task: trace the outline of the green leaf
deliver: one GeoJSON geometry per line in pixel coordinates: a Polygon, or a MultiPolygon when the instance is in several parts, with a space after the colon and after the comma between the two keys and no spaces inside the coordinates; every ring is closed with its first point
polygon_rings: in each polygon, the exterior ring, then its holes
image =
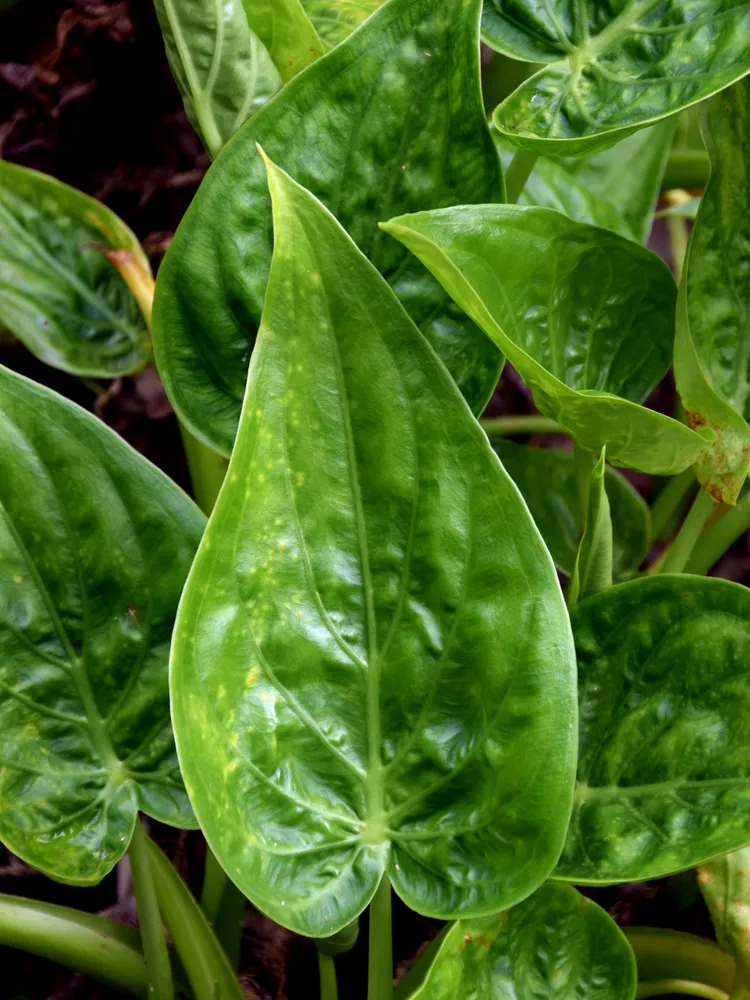
{"type": "Polygon", "coordinates": [[[269,199],[264,170],[255,141],[323,201],[388,281],[448,367],[476,413],[482,410],[498,379],[502,359],[496,348],[457,308],[434,279],[405,250],[378,230],[377,222],[391,214],[452,203],[500,201],[504,197],[499,159],[485,122],[479,90],[478,27],[480,0],[390,0],[349,38],[293,82],[247,124],[208,175],[179,228],[158,276],[154,332],[159,368],[168,393],[182,421],[200,438],[228,456],[234,440],[247,376],[247,369],[261,315],[272,251],[269,199]]]}
{"type": "MultiPolygon", "coordinates": [[[[746,987],[750,987],[750,846],[715,859],[697,869],[697,881],[709,909],[718,940],[724,949],[736,959],[741,981],[746,987]]],[[[736,993],[737,998],[746,994],[736,993]]]]}
{"type": "Polygon", "coordinates": [[[188,117],[200,135],[212,157],[216,157],[223,146],[239,127],[281,87],[281,78],[268,52],[249,26],[242,0],[224,0],[220,5],[211,0],[187,3],[176,0],[154,0],[172,72],[182,95],[188,117]]]}
{"type": "Polygon", "coordinates": [[[750,737],[750,590],[719,579],[667,575],[630,581],[603,592],[578,605],[572,616],[578,659],[580,729],[578,774],[574,808],[567,843],[554,876],[580,884],[602,884],[651,879],[685,869],[746,844],[750,839],[750,767],[746,750],[750,737]]]}
{"type": "Polygon", "coordinates": [[[675,286],[666,264],[649,251],[613,233],[575,222],[549,209],[511,205],[457,207],[396,218],[381,226],[416,254],[463,309],[502,350],[531,389],[538,409],[564,427],[583,449],[598,454],[605,445],[610,462],[658,474],[676,474],[694,462],[707,446],[703,439],[678,422],[637,405],[664,376],[671,358],[675,286]]]}
{"type": "Polygon", "coordinates": [[[383,0],[302,0],[302,4],[309,18],[325,45],[332,47],[344,40],[356,28],[363,22],[382,4],[383,0]]]}
{"type": "Polygon", "coordinates": [[[265,46],[280,74],[285,84],[321,56],[324,50],[322,42],[308,17],[300,0],[242,0],[249,25],[265,46]]]}
{"type": "Polygon", "coordinates": [[[97,419],[54,393],[0,367],[0,610],[0,838],[13,852],[54,879],[74,884],[96,884],[128,848],[138,810],[177,827],[193,827],[194,820],[180,777],[169,721],[167,659],[178,600],[205,521],[190,500],[169,480],[97,419]]]}
{"type": "Polygon", "coordinates": [[[696,218],[701,201],[701,196],[696,196],[663,209],[656,213],[656,218],[667,218],[674,217],[694,220],[696,218]]]}
{"type": "Polygon", "coordinates": [[[134,265],[150,277],[150,266],[134,234],[106,206],[46,175],[0,160],[0,320],[37,357],[51,366],[80,376],[113,377],[139,370],[150,357],[150,337],[136,301],[104,251],[117,250],[126,253],[134,265]]]}
{"type": "MultiPolygon", "coordinates": [[[[577,552],[580,527],[580,508],[572,453],[562,450],[526,447],[507,441],[493,441],[492,446],[522,494],[558,569],[569,576],[573,570],[577,552]]],[[[616,580],[631,576],[646,556],[650,540],[650,517],[648,507],[640,495],[620,473],[608,466],[605,473],[606,489],[612,513],[613,531],[613,570],[616,580]]]]}
{"type": "Polygon", "coordinates": [[[413,994],[413,1000],[535,1000],[634,1000],[636,987],[636,968],[634,955],[622,932],[604,910],[571,887],[547,883],[528,899],[509,910],[483,919],[459,920],[449,932],[421,988],[413,994]]]}
{"type": "Polygon", "coordinates": [[[632,132],[701,101],[750,72],[750,8],[733,0],[625,0],[616,4],[585,0],[552,0],[542,6],[535,0],[486,0],[482,35],[495,49],[518,59],[548,63],[501,103],[493,115],[496,126],[516,143],[546,155],[575,155],[609,147],[632,132]]]}
{"type": "Polygon", "coordinates": [[[568,819],[575,733],[574,668],[567,619],[552,562],[521,499],[447,373],[378,273],[319,202],[275,166],[269,165],[275,228],[274,256],[258,345],[252,360],[240,429],[227,477],[186,586],[177,621],[171,662],[174,723],[185,782],[210,846],[233,881],[266,915],[294,930],[314,937],[334,934],[366,908],[386,870],[398,894],[416,911],[444,918],[487,913],[516,902],[541,884],[558,857],[568,819]]]}
{"type": "Polygon", "coordinates": [[[750,412],[750,300],[747,294],[748,246],[750,242],[750,178],[746,167],[750,153],[750,82],[745,81],[719,95],[708,106],[703,122],[704,137],[711,159],[711,172],[690,241],[678,307],[675,349],[675,376],[689,422],[694,427],[710,426],[716,433],[716,441],[696,466],[696,474],[704,490],[723,503],[734,504],[750,467],[750,428],[746,422],[750,412]]]}
{"type": "Polygon", "coordinates": [[[578,464],[584,463],[582,471],[585,478],[579,487],[581,506],[584,511],[583,530],[567,595],[568,606],[572,607],[581,599],[611,587],[613,575],[613,529],[607,492],[605,487],[606,449],[602,448],[601,457],[591,470],[591,457],[588,453],[578,454],[578,464]]]}

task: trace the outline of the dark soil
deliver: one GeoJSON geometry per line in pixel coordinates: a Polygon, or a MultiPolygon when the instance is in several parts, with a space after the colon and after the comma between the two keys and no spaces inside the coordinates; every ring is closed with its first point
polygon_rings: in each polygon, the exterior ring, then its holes
{"type": "MultiPolygon", "coordinates": [[[[156,268],[207,167],[208,159],[184,112],[167,64],[151,0],[19,0],[0,0],[0,157],[46,172],[104,201],[127,222],[144,243],[156,268]]],[[[176,420],[153,367],[111,384],[84,383],[39,363],[18,344],[0,340],[0,361],[57,390],[95,412],[188,491],[189,481],[176,420]]],[[[270,922],[248,905],[240,974],[249,996],[269,1000],[310,1000],[318,991],[315,946],[270,922]]],[[[662,881],[586,891],[621,923],[668,926],[712,937],[711,923],[690,873],[662,881]]],[[[127,860],[96,888],[71,888],[46,879],[0,848],[0,892],[28,896],[136,922],[127,860]]],[[[0,947],[1,997],[34,1000],[100,1000],[114,994],[49,962],[0,947]]],[[[204,852],[201,833],[181,833],[152,823],[152,833],[175,862],[193,890],[199,894],[204,852]]],[[[437,933],[440,923],[419,917],[394,900],[394,950],[398,972],[403,972],[422,945],[437,933]]],[[[342,997],[366,995],[366,915],[356,949],[337,960],[342,997]]],[[[511,369],[507,369],[487,412],[492,414],[533,412],[530,396],[511,369]]],[[[745,582],[750,569],[750,548],[742,539],[717,567],[722,576],[745,582]]],[[[675,390],[667,380],[651,402],[665,412],[672,412],[675,390]]],[[[637,473],[632,480],[649,497],[661,484],[637,473]]]]}

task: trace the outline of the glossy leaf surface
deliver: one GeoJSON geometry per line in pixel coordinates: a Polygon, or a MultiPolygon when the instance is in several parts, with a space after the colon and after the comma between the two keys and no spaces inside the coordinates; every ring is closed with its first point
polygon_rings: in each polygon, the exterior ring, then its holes
{"type": "Polygon", "coordinates": [[[188,117],[200,135],[212,157],[216,157],[224,144],[250,116],[262,106],[281,86],[281,78],[268,52],[249,26],[242,0],[224,0],[220,5],[211,0],[187,3],[176,0],[155,0],[155,7],[162,31],[169,63],[183,99],[188,117]]]}
{"type": "Polygon", "coordinates": [[[377,222],[395,212],[464,201],[500,201],[503,196],[499,159],[484,119],[479,90],[478,38],[479,0],[390,0],[348,39],[283,90],[240,133],[209,174],[181,224],[160,271],[156,297],[154,335],[160,372],[175,408],[193,433],[228,455],[235,437],[251,352],[260,320],[272,250],[270,205],[263,166],[254,144],[257,139],[272,157],[324,202],[390,283],[414,320],[433,344],[476,412],[482,409],[497,382],[501,361],[499,352],[448,298],[440,286],[409,253],[378,230],[377,222]]]}
{"type": "Polygon", "coordinates": [[[555,864],[567,824],[574,766],[574,665],[566,615],[553,565],[524,504],[445,370],[380,276],[320,203],[272,164],[268,173],[274,200],[275,249],[261,332],[252,361],[240,430],[225,483],[190,575],[178,616],[171,664],[174,723],[183,773],[202,828],[224,869],[263,912],[296,931],[316,937],[334,934],[365,909],[386,869],[398,894],[417,911],[444,917],[492,912],[531,893],[555,864]]]}
{"type": "Polygon", "coordinates": [[[323,43],[331,47],[342,41],[380,6],[383,0],[302,0],[303,6],[323,43]]]}
{"type": "Polygon", "coordinates": [[[300,0],[242,0],[250,27],[265,45],[285,84],[323,54],[323,45],[306,13],[300,0]]]}
{"type": "MultiPolygon", "coordinates": [[[[735,958],[744,980],[745,987],[750,988],[750,848],[745,848],[719,857],[697,869],[697,882],[709,908],[717,938],[725,950],[735,958]]],[[[748,994],[736,993],[736,1000],[748,994]]]]}
{"type": "Polygon", "coordinates": [[[519,144],[546,155],[574,155],[611,146],[632,132],[703,100],[750,72],[750,7],[732,0],[626,0],[622,2],[554,0],[541,6],[536,0],[486,0],[483,27],[484,38],[498,50],[518,59],[548,63],[501,103],[493,115],[496,126],[519,144]]]}
{"type": "Polygon", "coordinates": [[[150,356],[150,337],[136,301],[103,250],[114,249],[125,251],[150,276],[149,264],[134,234],[104,205],[46,175],[0,160],[0,324],[4,324],[35,356],[54,367],[79,375],[113,377],[138,370],[150,356]]]}
{"type": "MultiPolygon", "coordinates": [[[[599,459],[580,490],[584,509],[583,532],[576,556],[574,568],[566,598],[569,607],[586,597],[611,587],[613,576],[613,528],[605,482],[605,461],[606,449],[603,448],[599,459]]],[[[590,468],[589,455],[583,456],[590,468]]]]}
{"type": "Polygon", "coordinates": [[[578,774],[574,810],[566,846],[555,875],[580,884],[613,883],[654,878],[686,868],[744,845],[750,838],[750,764],[746,750],[750,736],[750,592],[745,588],[719,579],[667,575],[628,582],[590,598],[575,609],[572,618],[578,659],[580,728],[578,774]]]}
{"type": "Polygon", "coordinates": [[[0,676],[0,839],[16,854],[55,879],[76,884],[97,883],[127,850],[139,809],[164,822],[187,827],[196,825],[180,778],[169,720],[167,661],[177,603],[204,524],[203,516],[176,486],[99,421],[68,401],[10,372],[0,368],[0,676]]]}
{"type": "Polygon", "coordinates": [[[707,448],[702,438],[678,422],[637,405],[664,376],[671,357],[675,287],[666,265],[651,252],[613,233],[575,222],[548,209],[506,205],[455,207],[393,219],[382,227],[410,248],[443,284],[444,288],[502,350],[531,389],[538,409],[561,424],[583,449],[598,454],[605,445],[609,461],[654,473],[675,474],[690,465],[707,448]]]}
{"type": "Polygon", "coordinates": [[[689,422],[695,427],[708,425],[718,434],[715,443],[702,461],[696,465],[696,474],[704,489],[721,502],[734,504],[750,467],[750,428],[746,422],[750,412],[750,298],[747,291],[750,272],[750,178],[747,167],[750,150],[750,83],[744,81],[713,99],[703,120],[704,137],[711,159],[711,174],[701,204],[689,246],[680,296],[675,347],[675,376],[689,422]]]}
{"type": "MultiPolygon", "coordinates": [[[[505,441],[497,441],[492,443],[505,468],[520,490],[552,556],[558,569],[567,575],[572,573],[576,557],[580,527],[579,501],[572,453],[556,449],[532,448],[505,441]]],[[[605,477],[613,524],[613,570],[615,579],[631,576],[645,557],[650,541],[650,511],[640,495],[619,472],[607,466],[605,477]]]]}
{"type": "Polygon", "coordinates": [[[446,937],[421,988],[413,996],[413,1000],[552,1000],[634,1000],[636,985],[636,967],[633,953],[620,929],[603,909],[568,886],[546,884],[528,899],[509,910],[483,919],[457,921],[446,937]]]}

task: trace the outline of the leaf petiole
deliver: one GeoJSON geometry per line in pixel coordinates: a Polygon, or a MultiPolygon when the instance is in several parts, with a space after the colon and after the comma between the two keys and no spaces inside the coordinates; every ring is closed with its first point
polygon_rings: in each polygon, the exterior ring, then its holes
{"type": "Polygon", "coordinates": [[[145,958],[149,993],[161,1000],[172,1000],[174,993],[169,956],[152,874],[147,845],[147,838],[139,819],[137,819],[128,853],[130,858],[144,958],[145,958]]]}
{"type": "Polygon", "coordinates": [[[502,438],[518,434],[568,434],[554,419],[536,414],[528,415],[513,415],[483,419],[479,421],[488,438],[502,438]]]}
{"type": "Polygon", "coordinates": [[[701,491],[697,496],[691,508],[661,566],[660,573],[683,573],[693,551],[708,519],[715,507],[715,502],[709,494],[701,491]]]}
{"type": "Polygon", "coordinates": [[[368,984],[368,1000],[391,1000],[393,993],[391,889],[389,876],[385,872],[370,905],[368,984]]]}
{"type": "Polygon", "coordinates": [[[689,980],[675,979],[665,979],[648,982],[643,982],[638,985],[635,996],[637,1000],[641,1000],[652,997],[670,995],[678,995],[698,997],[708,1000],[730,1000],[729,994],[722,990],[706,984],[689,980]]]}
{"type": "Polygon", "coordinates": [[[748,493],[733,507],[728,509],[698,540],[688,563],[687,568],[690,573],[705,574],[716,564],[721,557],[750,527],[750,493],[748,493]]]}
{"type": "Polygon", "coordinates": [[[538,155],[519,148],[514,155],[505,173],[507,203],[513,204],[517,202],[536,163],[538,155]]]}
{"type": "Polygon", "coordinates": [[[333,956],[325,954],[319,950],[318,955],[319,976],[320,984],[320,996],[321,1000],[338,1000],[338,994],[335,964],[333,956]]]}

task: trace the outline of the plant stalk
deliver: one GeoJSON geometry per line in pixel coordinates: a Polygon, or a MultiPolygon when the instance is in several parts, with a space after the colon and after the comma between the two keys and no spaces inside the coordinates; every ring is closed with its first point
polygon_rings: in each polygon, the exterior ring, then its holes
{"type": "Polygon", "coordinates": [[[181,422],[180,429],[195,499],[198,506],[207,516],[211,513],[225,476],[228,465],[228,460],[196,438],[181,422]]]}
{"type": "Polygon", "coordinates": [[[229,878],[207,845],[204,877],[201,898],[201,906],[232,966],[236,971],[240,961],[242,921],[246,905],[245,897],[229,878]]]}
{"type": "Polygon", "coordinates": [[[661,185],[663,191],[678,188],[701,188],[706,186],[709,174],[709,156],[704,150],[686,150],[674,149],[669,155],[661,185]]]}
{"type": "Polygon", "coordinates": [[[168,950],[152,875],[145,832],[137,819],[128,853],[130,858],[143,951],[147,973],[149,994],[159,1000],[174,1000],[174,991],[168,950]]]}
{"type": "Polygon", "coordinates": [[[318,952],[319,979],[320,981],[320,1000],[338,1000],[338,995],[337,982],[334,957],[318,952]]]}
{"type": "Polygon", "coordinates": [[[392,1000],[393,994],[392,922],[391,917],[391,886],[387,873],[384,874],[370,905],[369,920],[368,1000],[392,1000]]]}
{"type": "Polygon", "coordinates": [[[740,499],[736,506],[728,509],[698,540],[688,563],[687,569],[689,573],[705,574],[716,564],[721,557],[750,527],[750,492],[740,499]]]}
{"type": "Polygon", "coordinates": [[[480,423],[485,432],[490,439],[499,438],[520,434],[563,434],[567,433],[556,421],[541,415],[530,415],[508,416],[482,419],[480,423]]]}
{"type": "Polygon", "coordinates": [[[539,155],[519,148],[514,155],[505,173],[506,195],[508,203],[516,204],[535,165],[539,155]]]}
{"type": "Polygon", "coordinates": [[[658,495],[651,509],[651,517],[652,537],[657,540],[664,536],[674,516],[679,510],[697,483],[692,467],[688,468],[677,476],[671,478],[667,484],[658,495]]]}
{"type": "Polygon", "coordinates": [[[660,573],[683,573],[709,516],[713,511],[715,502],[709,494],[700,490],[672,545],[669,549],[660,569],[660,573]]]}
{"type": "Polygon", "coordinates": [[[705,984],[689,980],[675,979],[666,979],[655,981],[639,983],[636,992],[636,1000],[640,1000],[651,997],[669,995],[679,995],[705,998],[705,1000],[730,1000],[729,994],[722,990],[705,984]]]}
{"type": "Polygon", "coordinates": [[[643,983],[667,980],[683,979],[708,985],[725,993],[732,989],[735,978],[735,962],[717,943],[687,933],[658,928],[624,928],[624,933],[636,957],[639,978],[643,983]]]}
{"type": "Polygon", "coordinates": [[[678,285],[681,282],[684,264],[688,246],[689,236],[688,226],[686,220],[678,216],[670,216],[666,218],[673,274],[678,285]]]}

